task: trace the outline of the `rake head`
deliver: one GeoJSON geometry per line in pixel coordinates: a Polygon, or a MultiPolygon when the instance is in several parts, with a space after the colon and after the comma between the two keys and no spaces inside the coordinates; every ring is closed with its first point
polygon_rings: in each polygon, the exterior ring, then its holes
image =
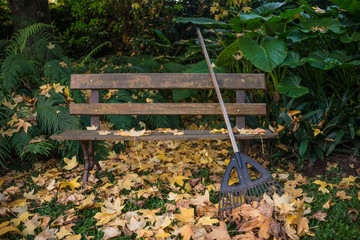
{"type": "Polygon", "coordinates": [[[249,204],[253,201],[260,201],[262,198],[264,193],[271,195],[275,192],[280,195],[284,192],[282,188],[278,183],[265,168],[261,166],[258,162],[247,156],[238,152],[233,156],[226,169],[222,180],[219,198],[219,203],[218,214],[219,218],[223,218],[225,216],[230,216],[233,209],[239,207],[243,204],[249,204]],[[259,172],[261,176],[254,180],[251,179],[247,168],[248,164],[250,165],[259,172]],[[230,186],[229,182],[232,170],[236,171],[239,182],[230,186]]]}

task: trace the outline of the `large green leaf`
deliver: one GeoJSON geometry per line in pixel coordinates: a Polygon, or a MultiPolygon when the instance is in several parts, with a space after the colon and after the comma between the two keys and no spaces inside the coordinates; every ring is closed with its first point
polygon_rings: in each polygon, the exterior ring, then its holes
{"type": "Polygon", "coordinates": [[[238,50],[238,39],[236,40],[228,46],[221,52],[217,58],[217,65],[220,66],[226,66],[230,64],[233,57],[232,57],[234,53],[238,50]]]}
{"type": "Polygon", "coordinates": [[[322,27],[326,30],[330,30],[334,32],[335,33],[341,34],[345,32],[345,31],[342,27],[341,23],[338,20],[338,19],[326,17],[322,17],[324,18],[310,19],[308,19],[303,22],[299,25],[302,31],[307,32],[313,31],[312,30],[312,28],[316,28],[316,27],[320,28],[322,27]]]}
{"type": "Polygon", "coordinates": [[[304,11],[303,7],[298,7],[300,8],[292,9],[287,9],[283,12],[282,12],[278,15],[283,19],[288,21],[286,22],[290,22],[294,20],[294,16],[304,11]]]}
{"type": "Polygon", "coordinates": [[[313,38],[316,36],[309,34],[311,33],[305,33],[302,31],[295,29],[297,30],[294,30],[290,31],[286,37],[288,39],[295,43],[298,42],[311,38],[313,38]]]}
{"type": "Polygon", "coordinates": [[[282,66],[288,66],[292,68],[295,68],[299,66],[304,64],[307,61],[304,59],[300,59],[300,55],[296,52],[292,51],[289,51],[284,61],[281,65],[282,66]]]}
{"type": "Polygon", "coordinates": [[[261,70],[267,72],[271,71],[277,66],[283,62],[287,54],[287,50],[286,46],[284,42],[278,39],[274,38],[264,38],[260,45],[252,39],[245,37],[239,39],[239,48],[242,52],[245,58],[251,61],[251,63],[261,70]]]}
{"type": "Polygon", "coordinates": [[[360,13],[360,1],[358,0],[331,0],[331,2],[333,2],[338,5],[339,5],[341,9],[345,9],[346,10],[350,13],[356,15],[354,14],[360,13]]]}
{"type": "Polygon", "coordinates": [[[220,25],[224,26],[228,25],[226,23],[221,21],[217,21],[213,19],[200,17],[201,18],[189,18],[179,17],[173,20],[178,23],[190,23],[202,25],[220,25]]]}
{"type": "Polygon", "coordinates": [[[335,65],[334,61],[331,61],[330,56],[330,52],[327,50],[317,50],[309,55],[307,58],[307,62],[312,66],[323,70],[328,70],[334,67],[335,65]]]}
{"type": "Polygon", "coordinates": [[[301,80],[299,76],[295,75],[291,75],[293,76],[289,76],[284,79],[279,83],[278,82],[277,91],[280,93],[285,95],[289,97],[294,97],[294,98],[302,96],[308,93],[309,91],[309,89],[300,85],[301,80]]]}
{"type": "Polygon", "coordinates": [[[351,36],[349,36],[349,34],[344,35],[340,36],[342,37],[340,38],[343,43],[349,43],[355,41],[359,41],[360,39],[360,32],[353,32],[351,36]]]}
{"type": "Polygon", "coordinates": [[[262,16],[267,15],[275,11],[286,3],[286,1],[282,2],[277,2],[267,3],[263,5],[262,5],[254,10],[254,13],[264,15],[262,16]]]}

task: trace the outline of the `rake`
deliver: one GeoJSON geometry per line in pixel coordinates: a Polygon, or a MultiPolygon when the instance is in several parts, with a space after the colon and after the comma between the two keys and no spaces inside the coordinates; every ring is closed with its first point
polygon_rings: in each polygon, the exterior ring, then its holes
{"type": "Polygon", "coordinates": [[[257,162],[248,156],[239,152],[239,151],[226,109],[224,103],[208,54],[199,28],[197,28],[197,32],[202,48],[210,73],[222,111],[234,152],[234,154],[229,163],[226,169],[222,180],[219,197],[218,217],[222,218],[225,216],[231,216],[232,210],[240,206],[245,203],[249,204],[253,201],[260,201],[264,193],[271,195],[274,193],[281,194],[284,192],[282,188],[266,169],[257,162]],[[248,168],[249,164],[251,166],[260,173],[260,177],[254,180],[251,179],[248,168]],[[235,169],[239,183],[229,185],[231,174],[235,169]]]}

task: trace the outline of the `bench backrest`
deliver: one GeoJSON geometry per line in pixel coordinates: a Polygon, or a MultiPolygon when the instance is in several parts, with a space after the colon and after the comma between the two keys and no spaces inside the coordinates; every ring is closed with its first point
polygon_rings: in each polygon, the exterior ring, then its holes
{"type": "MultiPolygon", "coordinates": [[[[209,73],[120,73],[109,73],[105,74],[75,74],[71,76],[70,89],[91,90],[91,94],[90,103],[71,103],[69,107],[70,109],[70,114],[79,115],[91,115],[91,125],[99,126],[99,116],[104,115],[222,115],[220,103],[110,103],[99,103],[99,90],[104,89],[214,89],[213,84],[209,73]]],[[[231,89],[236,90],[236,103],[229,103],[225,104],[227,111],[229,115],[237,115],[236,124],[239,129],[245,127],[245,121],[244,116],[253,115],[266,115],[266,103],[261,103],[249,104],[245,103],[244,90],[257,89],[265,89],[265,81],[264,74],[227,74],[216,74],[218,84],[221,89],[231,89]]]]}

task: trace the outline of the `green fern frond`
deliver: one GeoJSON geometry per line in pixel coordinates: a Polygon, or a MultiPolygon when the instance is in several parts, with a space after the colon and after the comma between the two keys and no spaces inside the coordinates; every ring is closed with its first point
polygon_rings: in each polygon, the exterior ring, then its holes
{"type": "Polygon", "coordinates": [[[0,165],[6,168],[6,161],[12,159],[11,154],[10,145],[7,139],[3,137],[0,136],[0,165]]]}
{"type": "Polygon", "coordinates": [[[146,115],[145,118],[145,122],[146,122],[148,127],[152,129],[161,128],[169,128],[170,126],[170,124],[167,117],[163,115],[146,115]]]}
{"type": "Polygon", "coordinates": [[[128,115],[106,115],[105,117],[105,121],[106,120],[113,124],[114,128],[117,129],[128,129],[126,130],[133,128],[137,125],[138,121],[133,117],[128,115]]]}
{"type": "Polygon", "coordinates": [[[58,60],[52,60],[46,63],[44,67],[44,75],[48,83],[61,83],[61,85],[65,86],[69,86],[71,71],[69,68],[71,65],[70,59],[66,58],[62,61],[58,60]],[[65,62],[65,64],[69,67],[67,68],[60,65],[61,62],[65,62]]]}
{"type": "Polygon", "coordinates": [[[107,41],[103,43],[98,46],[94,49],[81,61],[80,65],[83,65],[91,59],[94,55],[100,51],[100,49],[107,45],[111,46],[111,42],[109,41],[107,41]]]}
{"type": "Polygon", "coordinates": [[[31,159],[32,160],[38,160],[39,155],[42,156],[46,156],[46,157],[50,156],[51,152],[52,148],[53,150],[53,145],[50,143],[46,141],[42,141],[40,142],[36,142],[28,144],[20,156],[21,160],[22,159],[26,158],[27,160],[31,159]]]}
{"type": "MultiPolygon", "coordinates": [[[[27,146],[31,139],[30,134],[29,134],[26,133],[22,130],[18,131],[20,132],[14,133],[10,140],[10,144],[11,148],[13,148],[18,156],[20,156],[23,152],[26,146],[27,146]]],[[[28,133],[32,130],[31,129],[31,128],[28,129],[28,133]]]]}
{"type": "Polygon", "coordinates": [[[56,132],[64,131],[65,129],[69,129],[74,126],[78,126],[78,122],[76,117],[69,115],[68,109],[61,106],[58,104],[64,104],[65,102],[63,95],[54,93],[52,93],[52,97],[48,98],[42,96],[38,98],[36,113],[37,111],[37,122],[40,129],[40,134],[52,134],[56,132]]]}
{"type": "Polygon", "coordinates": [[[16,33],[14,35],[10,41],[10,45],[5,49],[7,55],[16,54],[22,54],[28,40],[37,33],[47,28],[52,28],[52,26],[47,24],[41,23],[36,23],[34,24],[29,26],[23,29],[21,29],[16,33]]]}
{"type": "Polygon", "coordinates": [[[35,61],[26,59],[23,55],[17,54],[8,55],[4,62],[1,70],[4,77],[3,85],[4,89],[10,89],[17,86],[19,83],[19,79],[24,76],[29,75],[36,75],[37,73],[37,67],[38,63],[35,61]]]}
{"type": "Polygon", "coordinates": [[[107,158],[108,157],[110,153],[109,152],[110,145],[107,143],[103,141],[96,141],[94,145],[95,155],[95,157],[94,155],[96,161],[102,160],[107,158]]]}

